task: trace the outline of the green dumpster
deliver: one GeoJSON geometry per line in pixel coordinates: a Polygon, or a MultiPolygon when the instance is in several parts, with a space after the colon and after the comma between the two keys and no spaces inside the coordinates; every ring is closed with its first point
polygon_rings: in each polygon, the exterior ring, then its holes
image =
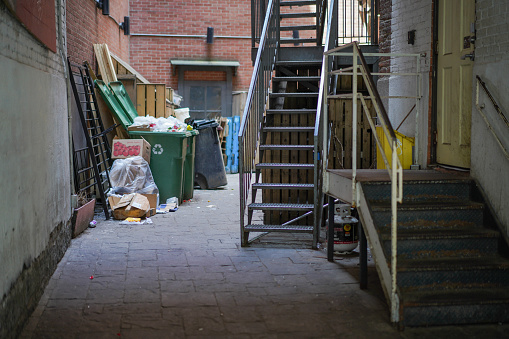
{"type": "Polygon", "coordinates": [[[196,137],[194,137],[200,133],[195,130],[189,132],[193,135],[187,139],[187,150],[185,158],[184,167],[183,195],[184,200],[192,199],[194,194],[194,182],[195,160],[195,143],[196,137]]]}
{"type": "MultiPolygon", "coordinates": [[[[194,141],[195,137],[200,132],[192,130],[183,132],[128,131],[129,136],[133,138],[142,138],[151,144],[152,149],[150,159],[150,168],[155,182],[159,190],[159,199],[163,204],[168,198],[177,197],[180,203],[185,199],[189,199],[193,197],[194,189],[194,164],[195,150],[194,141]]],[[[101,80],[96,80],[95,83],[101,95],[110,109],[126,130],[133,122],[137,115],[136,110],[121,82],[110,82],[107,87],[101,80]]]]}
{"type": "MultiPolygon", "coordinates": [[[[128,134],[134,138],[143,138],[151,144],[152,148],[150,160],[150,166],[154,180],[159,190],[161,204],[164,203],[168,198],[177,197],[180,204],[184,198],[185,187],[184,182],[186,175],[184,168],[188,171],[194,170],[194,136],[197,132],[154,132],[132,131],[128,134]],[[188,144],[191,144],[191,150],[188,152],[188,144]]],[[[193,190],[186,192],[192,196],[193,190]]]]}

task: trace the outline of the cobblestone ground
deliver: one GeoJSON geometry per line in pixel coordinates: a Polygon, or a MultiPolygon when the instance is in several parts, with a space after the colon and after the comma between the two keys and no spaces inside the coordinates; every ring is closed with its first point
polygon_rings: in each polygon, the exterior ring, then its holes
{"type": "Polygon", "coordinates": [[[346,256],[336,256],[333,263],[327,261],[325,250],[311,250],[311,235],[269,235],[245,248],[240,248],[238,175],[228,175],[228,186],[217,190],[195,190],[193,201],[185,202],[176,212],[152,217],[153,224],[135,225],[120,225],[119,221],[107,221],[97,214],[98,227],[88,229],[74,240],[50,281],[38,306],[26,325],[21,338],[390,338],[501,338],[509,335],[509,325],[452,326],[425,328],[408,328],[401,332],[391,326],[387,307],[372,260],[369,264],[369,290],[360,290],[358,283],[358,257],[356,253],[346,256]]]}

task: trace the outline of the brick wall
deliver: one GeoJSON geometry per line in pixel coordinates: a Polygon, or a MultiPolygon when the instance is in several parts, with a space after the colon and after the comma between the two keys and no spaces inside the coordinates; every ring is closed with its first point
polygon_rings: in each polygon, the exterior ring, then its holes
{"type": "Polygon", "coordinates": [[[252,71],[250,49],[251,21],[249,0],[203,1],[196,0],[184,1],[130,0],[131,31],[130,46],[131,65],[151,82],[160,83],[165,83],[169,86],[178,90],[178,74],[172,75],[170,59],[197,59],[230,60],[240,61],[240,65],[233,79],[233,90],[248,90],[252,71]],[[207,27],[214,27],[214,44],[207,44],[205,36],[207,32],[207,27]],[[139,36],[135,34],[151,34],[184,35],[187,37],[171,37],[139,36]],[[221,36],[238,37],[240,38],[221,38],[221,36]]]}
{"type": "MultiPolygon", "coordinates": [[[[392,7],[392,0],[380,0],[379,19],[379,51],[382,53],[391,53],[391,29],[392,7]]],[[[379,67],[381,72],[388,72],[390,65],[390,59],[386,58],[382,58],[379,63],[379,67]]]]}
{"type": "Polygon", "coordinates": [[[476,0],[476,33],[477,39],[475,45],[475,58],[476,63],[489,63],[498,62],[506,58],[509,51],[509,28],[508,24],[509,4],[504,1],[498,1],[476,0]]]}
{"type": "MultiPolygon", "coordinates": [[[[509,87],[509,26],[507,18],[509,14],[509,5],[508,1],[476,0],[476,29],[475,56],[473,74],[481,77],[493,97],[505,115],[509,118],[509,98],[507,94],[509,87]]],[[[501,225],[505,241],[509,243],[509,210],[506,205],[509,200],[509,192],[507,188],[509,184],[509,161],[504,154],[483,118],[474,106],[472,110],[471,147],[471,174],[479,183],[483,189],[501,225]]],[[[509,132],[505,124],[484,92],[480,90],[479,103],[485,105],[483,112],[506,149],[509,149],[509,132]]],[[[475,88],[476,80],[474,79],[473,97],[475,94],[475,88]]]]}
{"type": "Polygon", "coordinates": [[[109,50],[125,61],[129,63],[129,39],[119,27],[117,23],[124,22],[124,16],[129,16],[129,0],[110,0],[110,14],[111,18],[102,14],[102,10],[97,8],[94,0],[66,0],[66,6],[67,16],[66,20],[67,24],[67,40],[68,47],[67,52],[72,62],[81,63],[86,60],[95,66],[95,58],[93,48],[93,44],[102,43],[108,44],[109,50]]]}

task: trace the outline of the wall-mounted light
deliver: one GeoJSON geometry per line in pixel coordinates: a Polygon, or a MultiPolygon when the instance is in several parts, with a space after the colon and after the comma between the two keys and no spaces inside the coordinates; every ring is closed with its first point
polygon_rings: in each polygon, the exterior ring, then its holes
{"type": "Polygon", "coordinates": [[[109,0],[96,0],[96,6],[101,9],[102,9],[102,14],[104,15],[108,15],[110,14],[109,9],[109,0]]]}
{"type": "Polygon", "coordinates": [[[415,36],[416,30],[410,30],[412,31],[408,31],[408,44],[414,45],[415,43],[415,36]]]}
{"type": "Polygon", "coordinates": [[[129,16],[125,16],[124,18],[124,22],[120,23],[120,30],[121,28],[124,32],[124,35],[130,35],[130,31],[129,16]]]}
{"type": "Polygon", "coordinates": [[[206,42],[209,44],[212,44],[213,42],[214,32],[214,28],[212,27],[208,27],[207,30],[207,38],[206,42]]]}

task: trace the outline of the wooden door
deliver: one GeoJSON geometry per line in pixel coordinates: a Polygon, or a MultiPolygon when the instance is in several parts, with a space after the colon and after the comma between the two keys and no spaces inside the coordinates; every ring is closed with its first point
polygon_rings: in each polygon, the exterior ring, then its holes
{"type": "Polygon", "coordinates": [[[475,8],[475,0],[439,0],[438,48],[437,101],[437,162],[441,164],[465,168],[470,168],[470,143],[471,125],[472,77],[473,58],[464,56],[474,53],[474,45],[470,38],[474,36],[475,8]]]}

